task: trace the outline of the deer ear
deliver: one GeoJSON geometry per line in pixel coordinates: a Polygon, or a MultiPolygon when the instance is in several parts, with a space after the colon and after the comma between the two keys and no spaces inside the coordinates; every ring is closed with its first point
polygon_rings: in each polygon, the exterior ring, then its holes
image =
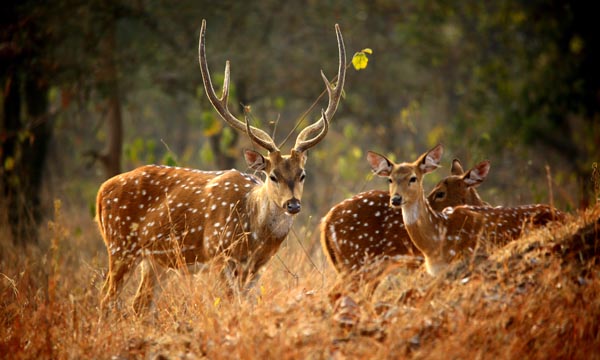
{"type": "Polygon", "coordinates": [[[391,174],[393,167],[392,162],[388,160],[385,156],[379,154],[371,151],[368,151],[367,155],[367,159],[371,167],[373,172],[377,175],[383,177],[387,177],[391,174]]]}
{"type": "Polygon", "coordinates": [[[439,163],[440,163],[443,152],[443,146],[440,144],[421,156],[422,160],[420,163],[419,168],[423,174],[425,174],[435,170],[440,167],[439,163]]]}
{"type": "Polygon", "coordinates": [[[452,162],[451,171],[451,175],[455,175],[459,176],[464,174],[464,171],[460,161],[458,159],[454,159],[452,162]]]}
{"type": "Polygon", "coordinates": [[[482,183],[488,175],[490,167],[490,162],[487,160],[478,164],[466,173],[463,178],[464,183],[469,187],[475,187],[482,183]]]}
{"type": "Polygon", "coordinates": [[[261,154],[253,150],[247,149],[244,152],[244,157],[248,165],[251,169],[259,171],[263,171],[267,168],[268,164],[268,160],[264,158],[261,154]]]}

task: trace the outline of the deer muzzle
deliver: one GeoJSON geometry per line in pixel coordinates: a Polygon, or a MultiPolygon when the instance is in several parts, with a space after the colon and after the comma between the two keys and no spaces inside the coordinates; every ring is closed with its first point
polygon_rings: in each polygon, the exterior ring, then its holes
{"type": "Polygon", "coordinates": [[[402,205],[402,198],[399,194],[395,194],[390,200],[390,203],[392,207],[398,207],[402,205]]]}
{"type": "Polygon", "coordinates": [[[286,211],[290,214],[296,214],[300,212],[301,208],[301,203],[299,199],[293,198],[286,202],[286,206],[285,207],[286,211]]]}

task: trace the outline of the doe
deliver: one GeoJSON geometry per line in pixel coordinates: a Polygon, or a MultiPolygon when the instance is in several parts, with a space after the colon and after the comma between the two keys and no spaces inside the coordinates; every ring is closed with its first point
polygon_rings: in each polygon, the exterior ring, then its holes
{"type": "MultiPolygon", "coordinates": [[[[401,209],[390,207],[389,191],[373,190],[355,195],[334,206],[321,220],[321,244],[326,257],[338,273],[347,273],[361,270],[370,263],[391,258],[392,259],[403,256],[422,256],[421,252],[412,242],[405,228],[401,209]]],[[[465,172],[459,160],[454,158],[450,171],[451,175],[440,181],[427,197],[427,201],[434,211],[440,211],[447,207],[466,204],[470,205],[487,206],[475,189],[487,177],[490,167],[489,161],[484,161],[465,172]]]]}
{"type": "MultiPolygon", "coordinates": [[[[424,175],[438,168],[443,151],[443,147],[439,145],[421,155],[415,162],[395,164],[384,156],[370,151],[368,159],[374,173],[389,180],[390,207],[401,209],[406,229],[414,245],[424,254],[427,271],[434,276],[449,264],[455,256],[474,251],[479,241],[488,241],[495,244],[503,244],[522,236],[528,225],[541,226],[553,220],[562,220],[566,216],[551,206],[538,204],[513,207],[497,207],[464,205],[446,208],[441,212],[435,211],[425,199],[422,182],[424,175]]],[[[470,182],[482,182],[483,178],[473,177],[470,182]]]]}

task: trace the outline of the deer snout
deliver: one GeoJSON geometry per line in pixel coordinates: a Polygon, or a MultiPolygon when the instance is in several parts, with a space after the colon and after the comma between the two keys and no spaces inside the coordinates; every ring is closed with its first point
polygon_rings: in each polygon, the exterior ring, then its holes
{"type": "Polygon", "coordinates": [[[398,207],[402,205],[402,198],[399,194],[395,194],[390,200],[390,203],[392,207],[398,207]]]}
{"type": "Polygon", "coordinates": [[[300,200],[296,199],[297,198],[292,198],[286,202],[286,208],[285,206],[286,211],[290,214],[295,214],[299,213],[301,209],[301,205],[300,200]]]}

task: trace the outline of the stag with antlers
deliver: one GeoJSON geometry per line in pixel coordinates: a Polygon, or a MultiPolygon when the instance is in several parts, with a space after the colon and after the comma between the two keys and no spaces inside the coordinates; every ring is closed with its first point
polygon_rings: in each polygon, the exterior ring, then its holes
{"type": "Polygon", "coordinates": [[[295,214],[300,213],[307,156],[306,151],[323,140],[340,101],[345,80],[346,58],[342,35],[338,25],[335,26],[339,55],[337,82],[334,87],[321,71],[328,95],[328,105],[317,121],[300,132],[290,155],[284,155],[266,132],[236,118],[228,109],[230,73],[229,61],[226,62],[222,97],[217,96],[212,84],[206,58],[205,45],[206,23],[203,19],[199,38],[199,61],[203,82],[208,98],[222,119],[233,128],[247,133],[251,140],[269,153],[266,157],[253,150],[245,150],[244,156],[249,168],[266,174],[266,180],[235,170],[209,171],[153,165],[145,166],[109,179],[100,187],[97,198],[97,216],[99,227],[108,251],[109,270],[103,289],[103,309],[116,298],[126,276],[141,262],[142,274],[140,285],[134,299],[134,309],[138,314],[151,303],[157,275],[155,269],[216,261],[223,262],[223,274],[243,287],[255,278],[259,270],[277,251],[291,228],[295,214]]]}

